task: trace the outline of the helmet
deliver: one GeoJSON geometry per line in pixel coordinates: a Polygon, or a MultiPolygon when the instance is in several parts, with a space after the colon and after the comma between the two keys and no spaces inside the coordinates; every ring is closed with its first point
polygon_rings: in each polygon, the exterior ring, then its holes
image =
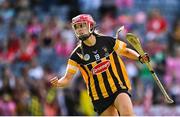
{"type": "Polygon", "coordinates": [[[73,18],[72,19],[72,25],[76,23],[85,22],[83,21],[87,22],[90,27],[90,29],[94,28],[95,24],[95,22],[91,15],[87,14],[82,14],[77,16],[73,18]]]}
{"type": "Polygon", "coordinates": [[[89,30],[89,34],[87,35],[83,35],[81,36],[77,34],[76,35],[79,39],[83,41],[89,37],[92,33],[94,30],[95,24],[96,24],[94,20],[91,15],[87,14],[81,14],[73,18],[72,19],[72,26],[75,31],[74,26],[76,25],[74,24],[81,23],[86,22],[86,23],[88,26],[89,30]]]}

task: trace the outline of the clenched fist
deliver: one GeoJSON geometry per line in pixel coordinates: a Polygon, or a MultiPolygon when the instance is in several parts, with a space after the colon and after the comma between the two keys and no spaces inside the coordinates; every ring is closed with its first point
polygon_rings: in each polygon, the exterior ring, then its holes
{"type": "Polygon", "coordinates": [[[58,82],[59,78],[57,76],[53,78],[50,80],[51,85],[54,87],[58,87],[58,82]]]}
{"type": "Polygon", "coordinates": [[[150,62],[150,58],[148,54],[146,52],[143,56],[139,56],[139,61],[142,63],[150,62]]]}

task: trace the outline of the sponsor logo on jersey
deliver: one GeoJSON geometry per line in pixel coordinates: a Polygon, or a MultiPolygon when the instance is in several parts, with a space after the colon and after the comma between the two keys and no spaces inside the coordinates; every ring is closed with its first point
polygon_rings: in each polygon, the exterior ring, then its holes
{"type": "Polygon", "coordinates": [[[91,69],[93,70],[91,70],[94,75],[100,73],[101,73],[107,70],[110,65],[110,61],[109,60],[105,60],[107,61],[104,61],[98,64],[91,69]]]}

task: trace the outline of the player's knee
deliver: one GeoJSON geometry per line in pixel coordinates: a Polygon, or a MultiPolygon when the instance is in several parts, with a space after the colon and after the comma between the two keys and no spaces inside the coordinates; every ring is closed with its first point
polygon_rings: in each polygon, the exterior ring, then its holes
{"type": "Polygon", "coordinates": [[[123,103],[118,106],[122,106],[117,109],[120,111],[120,115],[123,116],[134,116],[134,114],[133,110],[132,105],[125,103],[123,103]]]}
{"type": "Polygon", "coordinates": [[[100,116],[118,116],[118,112],[117,112],[116,108],[111,105],[111,106],[107,108],[104,112],[102,112],[100,116]]]}
{"type": "Polygon", "coordinates": [[[123,106],[123,111],[120,112],[120,115],[123,116],[134,116],[135,115],[132,109],[130,108],[128,107],[130,106],[123,106]]]}
{"type": "Polygon", "coordinates": [[[136,115],[132,112],[127,112],[129,111],[120,113],[121,116],[134,116],[136,115]]]}

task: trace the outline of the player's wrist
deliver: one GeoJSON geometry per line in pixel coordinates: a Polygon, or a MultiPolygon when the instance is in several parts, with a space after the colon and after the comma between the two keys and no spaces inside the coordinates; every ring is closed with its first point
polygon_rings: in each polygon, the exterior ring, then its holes
{"type": "Polygon", "coordinates": [[[143,64],[142,60],[142,56],[140,54],[138,57],[138,61],[142,63],[143,64]]]}
{"type": "Polygon", "coordinates": [[[148,54],[146,52],[145,54],[141,56],[141,55],[138,56],[138,60],[143,64],[143,63],[150,62],[150,59],[148,54]]]}

